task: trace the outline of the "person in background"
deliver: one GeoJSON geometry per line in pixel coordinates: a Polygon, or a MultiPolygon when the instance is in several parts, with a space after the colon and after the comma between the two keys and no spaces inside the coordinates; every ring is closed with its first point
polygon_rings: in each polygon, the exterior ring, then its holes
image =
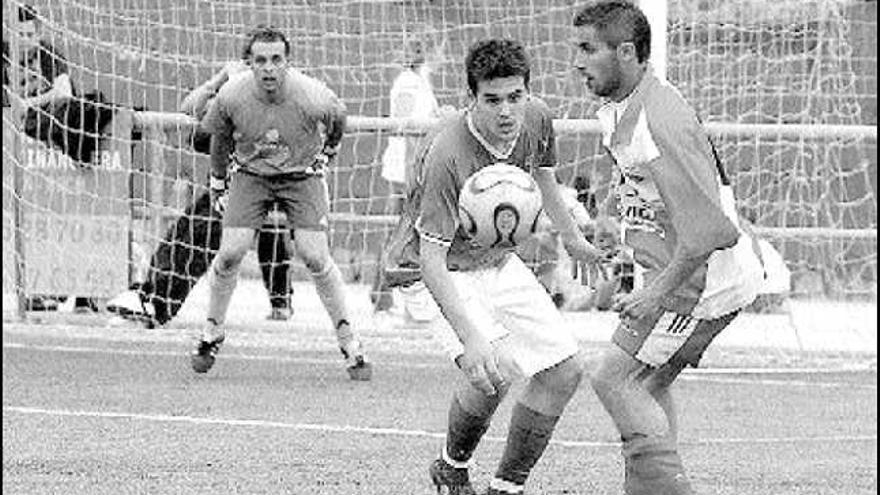
{"type": "MultiPolygon", "coordinates": [[[[429,119],[439,118],[456,112],[451,106],[440,107],[434,93],[431,77],[435,64],[442,54],[443,44],[439,44],[430,55],[426,53],[426,44],[420,38],[405,43],[402,59],[402,69],[393,82],[389,97],[391,118],[429,119]]],[[[401,214],[407,177],[411,175],[417,152],[425,138],[417,136],[391,136],[382,155],[382,176],[389,184],[389,195],[384,212],[387,216],[401,214]]],[[[382,244],[370,298],[376,311],[384,311],[392,308],[394,299],[386,275],[389,235],[382,244]]],[[[406,316],[417,321],[432,318],[432,305],[423,283],[417,282],[398,289],[404,302],[406,316]]]]}
{"type": "MultiPolygon", "coordinates": [[[[22,122],[24,133],[51,146],[53,142],[53,123],[60,108],[74,98],[76,91],[69,73],[68,63],[63,52],[50,41],[43,37],[41,20],[38,11],[31,5],[23,4],[18,8],[15,29],[15,43],[4,40],[4,106],[10,107],[16,122],[22,122]]],[[[74,297],[71,301],[67,296],[49,295],[34,295],[27,298],[27,309],[34,311],[56,310],[64,303],[75,312],[89,312],[98,310],[96,300],[86,297],[74,297]]]]}

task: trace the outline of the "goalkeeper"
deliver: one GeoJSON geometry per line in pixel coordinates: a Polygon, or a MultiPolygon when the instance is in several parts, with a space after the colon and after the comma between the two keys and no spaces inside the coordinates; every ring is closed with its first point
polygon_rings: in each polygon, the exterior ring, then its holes
{"type": "MultiPolygon", "coordinates": [[[[214,199],[206,188],[171,227],[151,258],[146,281],[117,296],[108,302],[106,309],[126,319],[145,323],[148,328],[167,323],[175,316],[198,279],[206,272],[220,245],[224,197],[214,199]]],[[[288,276],[290,256],[288,251],[289,235],[277,227],[284,218],[275,211],[258,235],[257,253],[264,283],[270,297],[271,311],[267,319],[285,321],[291,317],[291,289],[288,276]]],[[[222,70],[186,96],[180,106],[180,110],[201,120],[212,103],[214,96],[230,77],[248,70],[245,60],[249,54],[246,49],[242,61],[228,62],[222,70]]],[[[192,144],[195,151],[207,154],[209,150],[210,136],[199,124],[192,134],[192,144]]]]}
{"type": "Polygon", "coordinates": [[[314,279],[317,291],[330,318],[350,377],[357,380],[369,380],[371,369],[364,356],[361,343],[352,326],[342,276],[329,251],[329,200],[325,169],[336,153],[344,132],[346,120],[345,106],[326,85],[289,66],[290,44],[284,34],[272,27],[260,27],[249,36],[249,70],[233,78],[222,88],[202,121],[204,128],[211,133],[211,190],[216,197],[223,197],[229,184],[229,204],[224,223],[220,249],[210,268],[211,295],[204,328],[191,358],[194,371],[204,373],[211,368],[226,334],[222,326],[243,257],[253,243],[257,230],[265,221],[270,205],[276,204],[286,213],[289,227],[297,231],[294,239],[296,250],[314,279]],[[231,183],[228,176],[231,160],[234,164],[231,183]]]}

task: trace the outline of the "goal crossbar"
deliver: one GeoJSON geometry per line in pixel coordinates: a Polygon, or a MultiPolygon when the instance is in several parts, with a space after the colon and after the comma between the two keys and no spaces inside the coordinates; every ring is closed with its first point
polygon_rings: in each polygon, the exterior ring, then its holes
{"type": "MultiPolygon", "coordinates": [[[[737,137],[748,136],[766,136],[770,138],[782,137],[812,139],[823,137],[866,139],[877,140],[877,127],[866,125],[791,124],[751,124],[710,122],[704,124],[709,134],[737,137]]],[[[438,119],[418,119],[360,116],[348,116],[346,129],[350,132],[382,132],[391,135],[423,135],[429,128],[437,123],[438,119]]],[[[168,112],[140,111],[134,114],[134,125],[138,128],[147,128],[152,127],[167,130],[193,127],[197,123],[195,119],[185,114],[168,112]]],[[[602,131],[598,119],[555,119],[554,129],[561,134],[597,134],[602,131]]]]}

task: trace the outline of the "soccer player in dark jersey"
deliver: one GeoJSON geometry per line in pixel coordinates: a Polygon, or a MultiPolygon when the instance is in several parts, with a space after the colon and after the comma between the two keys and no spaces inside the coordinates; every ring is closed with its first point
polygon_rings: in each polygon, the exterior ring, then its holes
{"type": "Polygon", "coordinates": [[[294,250],[303,260],[314,279],[318,293],[330,317],[350,376],[357,380],[369,379],[371,367],[365,358],[361,342],[351,324],[342,275],[330,255],[327,235],[329,200],[324,170],[338,149],[345,127],[345,107],[335,94],[322,83],[288,66],[290,44],[282,32],[270,27],[254,30],[249,40],[250,70],[232,78],[220,90],[202,122],[203,128],[212,134],[211,144],[212,172],[210,187],[218,195],[225,193],[229,179],[230,160],[234,164],[219,251],[209,270],[210,298],[206,324],[192,357],[195,372],[207,372],[214,363],[214,357],[225,337],[222,327],[241,261],[253,244],[257,229],[261,228],[271,204],[276,204],[286,215],[291,230],[295,231],[294,250]]]}
{"type": "Polygon", "coordinates": [[[612,338],[613,345],[605,354],[590,381],[621,434],[625,467],[625,495],[679,495],[693,493],[677,449],[678,423],[670,386],[685,366],[697,366],[706,347],[756,296],[765,274],[754,242],[739,225],[731,185],[694,110],[668,82],[655,75],[649,63],[651,27],[643,13],[629,2],[614,0],[590,4],[580,9],[574,18],[576,55],[575,64],[589,91],[606,101],[597,114],[603,129],[602,141],[620,173],[621,181],[614,186],[625,244],[633,250],[635,261],[645,270],[644,287],[619,297],[611,308],[620,313],[620,324],[612,338]]]}
{"type": "Polygon", "coordinates": [[[598,253],[578,231],[563,202],[555,175],[555,139],[549,107],[529,93],[530,64],[522,44],[508,39],[489,39],[472,45],[465,62],[471,101],[467,111],[444,122],[425,150],[416,169],[418,190],[409,192],[400,225],[410,225],[412,244],[401,252],[418,255],[411,265],[420,265],[422,278],[444,314],[432,323],[435,332],[467,379],[456,386],[449,410],[447,438],[438,458],[430,465],[430,477],[439,490],[456,495],[475,494],[468,475],[469,460],[512,382],[522,378],[528,381],[514,408],[505,450],[487,494],[521,493],[533,466],[543,454],[559,418],[581,381],[583,366],[578,344],[546,291],[514,251],[516,246],[483,248],[469,241],[458,214],[458,197],[466,179],[484,167],[501,163],[519,167],[533,176],[540,187],[545,208],[573,257],[585,261],[596,260],[598,253]]]}
{"type": "MultiPolygon", "coordinates": [[[[107,302],[107,310],[129,320],[143,324],[148,328],[165,325],[178,313],[199,278],[206,272],[220,245],[225,198],[214,196],[205,187],[169,229],[151,256],[145,279],[107,302]]],[[[288,251],[289,235],[275,227],[282,220],[276,217],[260,228],[257,241],[257,254],[265,288],[269,294],[271,310],[268,320],[288,321],[291,315],[291,288],[288,273],[290,256],[288,251]]],[[[250,70],[246,63],[249,53],[245,49],[242,59],[229,62],[208,80],[190,92],[181,102],[179,110],[201,120],[207,112],[220,88],[232,77],[250,70]]],[[[192,134],[193,149],[200,153],[210,153],[210,135],[197,125],[192,134]]]]}

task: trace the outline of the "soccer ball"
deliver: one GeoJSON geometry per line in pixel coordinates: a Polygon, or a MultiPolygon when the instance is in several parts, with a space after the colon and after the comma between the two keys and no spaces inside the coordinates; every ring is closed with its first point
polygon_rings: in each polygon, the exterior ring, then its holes
{"type": "Polygon", "coordinates": [[[496,247],[514,247],[534,233],[541,210],[542,198],[538,185],[531,176],[521,168],[505,164],[495,164],[479,170],[465,181],[459,197],[459,213],[462,228],[470,241],[483,248],[496,247]]]}

